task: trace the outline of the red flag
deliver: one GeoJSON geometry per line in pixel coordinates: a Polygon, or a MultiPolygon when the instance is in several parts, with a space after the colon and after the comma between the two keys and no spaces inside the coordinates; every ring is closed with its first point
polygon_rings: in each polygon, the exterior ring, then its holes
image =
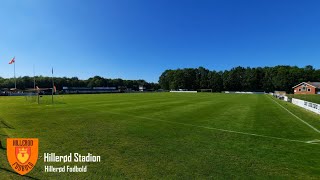
{"type": "Polygon", "coordinates": [[[15,63],[15,57],[8,63],[11,64],[15,63]]]}

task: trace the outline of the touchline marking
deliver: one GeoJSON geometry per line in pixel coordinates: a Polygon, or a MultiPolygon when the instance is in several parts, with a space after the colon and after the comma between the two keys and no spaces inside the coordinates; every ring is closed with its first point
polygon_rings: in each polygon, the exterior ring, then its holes
{"type": "Polygon", "coordinates": [[[305,124],[311,128],[315,131],[319,133],[320,133],[320,131],[311,125],[300,118],[294,114],[286,108],[276,101],[270,97],[268,95],[268,98],[275,102],[277,104],[284,109],[293,116],[305,124]]]}
{"type": "MultiPolygon", "coordinates": [[[[230,130],[223,129],[211,127],[203,126],[199,126],[191,124],[177,122],[164,120],[151,118],[146,117],[120,113],[103,111],[100,111],[100,112],[112,114],[119,115],[123,115],[131,117],[134,117],[142,119],[150,120],[154,121],[163,122],[174,124],[176,124],[193,127],[219,131],[224,132],[239,134],[265,138],[272,139],[282,140],[284,141],[297,142],[301,143],[314,144],[319,145],[319,144],[312,141],[306,141],[289,139],[277,137],[270,136],[257,134],[251,133],[242,132],[230,130]]],[[[92,109],[81,107],[78,108],[91,110],[92,109]]]]}
{"type": "Polygon", "coordinates": [[[316,139],[315,140],[309,141],[306,142],[308,143],[320,143],[320,140],[316,139]]]}

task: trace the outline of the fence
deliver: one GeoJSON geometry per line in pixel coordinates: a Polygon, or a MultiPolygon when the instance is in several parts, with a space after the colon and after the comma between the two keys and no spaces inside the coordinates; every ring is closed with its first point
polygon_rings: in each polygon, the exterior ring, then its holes
{"type": "Polygon", "coordinates": [[[302,100],[298,99],[292,98],[292,103],[296,105],[306,109],[314,112],[318,114],[320,114],[320,104],[318,104],[302,100]]]}
{"type": "Polygon", "coordinates": [[[180,93],[197,93],[197,91],[171,91],[169,92],[180,93]]]}
{"type": "Polygon", "coordinates": [[[233,93],[240,94],[267,94],[264,92],[252,92],[238,91],[222,91],[225,93],[230,94],[228,93],[233,94],[233,93]]]}

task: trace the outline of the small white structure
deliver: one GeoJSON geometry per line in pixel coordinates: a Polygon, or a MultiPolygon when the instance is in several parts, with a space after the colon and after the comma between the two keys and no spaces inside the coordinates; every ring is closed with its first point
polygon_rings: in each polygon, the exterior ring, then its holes
{"type": "Polygon", "coordinates": [[[147,90],[145,89],[147,88],[142,85],[139,85],[139,91],[143,92],[143,91],[147,90]]]}
{"type": "Polygon", "coordinates": [[[286,91],[276,91],[275,90],[274,95],[280,96],[281,97],[286,96],[286,91]]]}

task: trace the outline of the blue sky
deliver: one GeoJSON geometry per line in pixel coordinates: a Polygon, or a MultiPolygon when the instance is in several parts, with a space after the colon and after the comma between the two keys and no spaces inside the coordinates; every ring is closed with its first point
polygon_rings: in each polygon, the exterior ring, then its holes
{"type": "Polygon", "coordinates": [[[178,1],[170,0],[33,0],[0,0],[0,77],[13,77],[13,66],[8,64],[11,57],[16,56],[16,76],[33,75],[32,67],[35,65],[37,75],[51,75],[51,67],[54,67],[55,76],[76,76],[83,79],[96,75],[111,78],[136,79],[144,79],[151,82],[157,82],[160,75],[166,69],[171,69],[202,66],[212,70],[223,70],[238,66],[245,66],[255,67],[259,66],[296,65],[302,67],[306,65],[312,65],[316,68],[320,68],[319,62],[320,58],[320,1],[266,0],[234,0],[204,0],[196,1],[182,0],[178,1]]]}

